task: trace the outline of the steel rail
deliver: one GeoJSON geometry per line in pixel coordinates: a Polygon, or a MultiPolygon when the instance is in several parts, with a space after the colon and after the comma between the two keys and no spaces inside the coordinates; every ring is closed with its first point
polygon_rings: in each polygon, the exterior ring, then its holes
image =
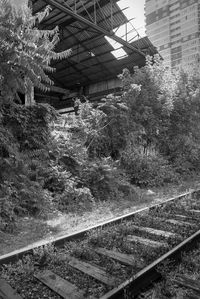
{"type": "Polygon", "coordinates": [[[153,282],[160,278],[161,274],[158,272],[156,268],[161,264],[168,259],[170,259],[174,258],[178,259],[181,257],[181,253],[187,249],[191,249],[196,245],[199,240],[200,242],[200,230],[198,230],[198,231],[188,238],[166,253],[146,267],[144,268],[135,275],[130,279],[124,282],[120,285],[104,295],[104,296],[100,297],[100,299],[119,299],[126,298],[126,294],[132,293],[131,294],[131,296],[135,296],[139,294],[141,290],[146,288],[147,287],[153,282]]]}
{"type": "MultiPolygon", "coordinates": [[[[134,217],[136,214],[150,210],[168,203],[175,200],[178,200],[187,196],[190,195],[198,194],[199,191],[200,193],[200,189],[196,189],[196,190],[189,191],[178,195],[156,204],[152,204],[146,207],[130,213],[105,221],[96,225],[91,226],[88,228],[79,231],[72,234],[66,234],[60,237],[57,237],[51,238],[47,240],[43,240],[36,242],[18,250],[13,251],[7,254],[0,256],[0,265],[6,264],[14,262],[18,260],[28,253],[32,253],[34,249],[38,248],[36,247],[44,246],[49,244],[53,244],[57,247],[62,247],[65,242],[70,241],[74,241],[85,237],[89,231],[100,228],[102,228],[115,224],[117,224],[125,220],[128,220],[134,217]]],[[[124,283],[123,285],[123,289],[125,287],[124,283]]]]}

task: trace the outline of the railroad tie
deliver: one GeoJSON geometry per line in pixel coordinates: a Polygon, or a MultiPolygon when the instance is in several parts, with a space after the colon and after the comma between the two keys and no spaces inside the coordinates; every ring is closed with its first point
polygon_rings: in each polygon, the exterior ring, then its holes
{"type": "Polygon", "coordinates": [[[13,289],[4,279],[0,279],[0,298],[5,299],[22,299],[22,297],[16,292],[17,291],[13,289]]]}
{"type": "Polygon", "coordinates": [[[96,252],[99,254],[100,254],[113,259],[125,265],[138,268],[142,268],[144,265],[143,261],[136,259],[131,255],[126,254],[118,252],[114,250],[108,250],[104,248],[96,248],[95,251],[96,252]]]}
{"type": "Polygon", "coordinates": [[[195,221],[194,220],[191,216],[187,216],[179,214],[172,214],[166,213],[162,213],[161,217],[157,217],[155,218],[159,221],[163,221],[177,225],[184,226],[182,225],[191,226],[196,226],[196,224],[191,222],[195,221]]]}
{"type": "Polygon", "coordinates": [[[180,214],[174,214],[172,215],[166,214],[167,219],[170,215],[173,219],[179,220],[182,221],[186,222],[185,221],[187,222],[188,219],[189,222],[187,223],[190,223],[190,221],[194,221],[191,216],[187,216],[180,214]]]}
{"type": "Polygon", "coordinates": [[[194,215],[199,217],[200,215],[200,210],[197,210],[193,209],[188,211],[194,214],[194,215]]]}
{"type": "Polygon", "coordinates": [[[88,275],[105,284],[109,286],[115,286],[116,284],[116,278],[110,275],[104,271],[104,270],[85,262],[79,260],[71,256],[67,256],[66,254],[66,260],[67,260],[69,265],[74,268],[88,275]]]}
{"type": "Polygon", "coordinates": [[[136,229],[139,231],[145,232],[158,236],[166,237],[164,238],[176,237],[176,234],[171,232],[160,230],[148,227],[141,227],[133,225],[130,227],[136,229]]]}
{"type": "Polygon", "coordinates": [[[200,282],[199,280],[195,280],[191,279],[184,275],[178,275],[173,281],[177,284],[193,290],[199,293],[200,295],[200,282]]]}
{"type": "Polygon", "coordinates": [[[196,224],[184,221],[181,221],[173,219],[169,219],[165,220],[166,222],[172,224],[182,226],[196,226],[196,224]]]}
{"type": "Polygon", "coordinates": [[[162,247],[168,247],[168,244],[163,242],[160,242],[137,236],[133,235],[128,235],[127,237],[127,241],[134,242],[144,245],[155,248],[162,247]]]}
{"type": "Polygon", "coordinates": [[[41,282],[47,286],[52,290],[63,298],[66,299],[82,299],[85,297],[84,296],[83,292],[79,291],[77,287],[71,283],[52,272],[53,271],[48,270],[44,270],[34,275],[34,277],[41,281],[41,282]]]}

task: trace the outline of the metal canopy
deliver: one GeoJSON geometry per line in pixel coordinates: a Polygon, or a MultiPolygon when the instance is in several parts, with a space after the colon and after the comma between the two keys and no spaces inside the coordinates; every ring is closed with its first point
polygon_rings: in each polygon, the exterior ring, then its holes
{"type": "Polygon", "coordinates": [[[148,54],[152,55],[157,52],[147,37],[139,39],[135,29],[135,37],[138,38],[131,43],[127,41],[126,31],[124,38],[120,38],[115,33],[120,26],[129,22],[124,13],[117,4],[118,0],[32,0],[33,8],[33,13],[37,13],[49,5],[53,8],[48,16],[40,25],[40,29],[50,29],[59,25],[60,33],[60,42],[57,47],[56,51],[68,49],[72,48],[72,55],[67,59],[53,63],[57,71],[52,75],[56,85],[64,88],[75,89],[105,80],[113,79],[121,72],[124,67],[132,67],[135,65],[141,66],[145,64],[145,56],[148,54]],[[117,42],[127,55],[127,57],[119,60],[111,53],[114,49],[105,37],[106,36],[117,42]]]}

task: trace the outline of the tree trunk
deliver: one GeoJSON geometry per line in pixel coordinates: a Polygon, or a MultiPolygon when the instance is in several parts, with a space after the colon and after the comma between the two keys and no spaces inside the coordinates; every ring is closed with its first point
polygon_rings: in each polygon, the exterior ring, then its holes
{"type": "Polygon", "coordinates": [[[34,95],[34,87],[32,84],[28,89],[25,95],[25,106],[33,106],[35,104],[34,95]]]}

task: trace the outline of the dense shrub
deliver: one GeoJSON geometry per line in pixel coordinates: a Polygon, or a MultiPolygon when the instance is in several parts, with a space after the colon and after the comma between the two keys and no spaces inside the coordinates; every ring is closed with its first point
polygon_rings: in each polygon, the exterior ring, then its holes
{"type": "Polygon", "coordinates": [[[171,112],[169,122],[164,134],[160,140],[160,150],[174,166],[178,172],[182,174],[189,173],[192,171],[198,172],[200,169],[200,103],[199,99],[200,93],[199,94],[200,73],[195,71],[188,74],[185,72],[181,71],[177,76],[176,93],[173,100],[173,109],[171,112]]]}
{"type": "Polygon", "coordinates": [[[126,144],[126,137],[128,133],[129,125],[127,122],[128,108],[122,97],[110,94],[105,98],[102,99],[97,108],[104,112],[106,116],[106,122],[101,132],[103,138],[103,144],[101,141],[101,153],[99,156],[103,157],[107,157],[111,156],[115,160],[119,159],[120,153],[124,148],[126,144]]]}
{"type": "MultiPolygon", "coordinates": [[[[2,118],[1,118],[2,130],[7,130],[6,138],[11,137],[15,139],[11,142],[18,145],[20,152],[30,151],[34,151],[42,149],[47,148],[48,143],[51,141],[50,136],[50,125],[52,121],[56,119],[57,115],[56,111],[50,106],[46,104],[39,104],[29,107],[21,105],[11,104],[5,104],[0,106],[2,118]]],[[[4,144],[8,146],[8,141],[4,144]]]]}
{"type": "Polygon", "coordinates": [[[82,171],[81,175],[83,183],[90,189],[94,197],[100,200],[105,200],[108,198],[112,199],[113,198],[117,198],[117,189],[115,177],[116,168],[114,166],[112,162],[109,158],[104,158],[94,161],[90,162],[84,165],[82,171]]]}
{"type": "Polygon", "coordinates": [[[126,147],[123,152],[121,161],[124,168],[132,178],[132,182],[141,185],[159,185],[169,181],[174,180],[174,172],[178,176],[184,177],[189,174],[199,172],[200,168],[200,109],[199,92],[200,76],[199,71],[195,71],[188,74],[182,70],[173,72],[165,67],[158,57],[147,58],[146,66],[140,69],[136,67],[132,76],[126,68],[120,76],[122,80],[124,88],[124,93],[122,97],[128,108],[127,118],[128,120],[128,133],[126,136],[126,147]],[[129,143],[132,144],[130,149],[129,143]]]}
{"type": "Polygon", "coordinates": [[[161,186],[167,183],[176,182],[178,178],[178,176],[165,158],[162,157],[159,153],[154,150],[150,151],[146,154],[140,146],[140,148],[132,145],[128,144],[126,148],[123,152],[121,158],[121,165],[128,175],[131,183],[143,187],[152,186],[161,186]]]}
{"type": "Polygon", "coordinates": [[[58,26],[50,30],[41,30],[35,25],[41,23],[44,18],[48,16],[51,7],[47,6],[43,11],[33,15],[31,9],[26,4],[22,5],[17,9],[15,9],[10,0],[0,0],[0,73],[0,88],[2,97],[0,97],[0,102],[6,102],[16,100],[20,101],[19,97],[17,94],[19,91],[28,95],[27,100],[27,104],[31,105],[33,100],[31,95],[34,87],[47,91],[47,86],[54,84],[53,82],[47,74],[47,72],[51,73],[56,70],[51,65],[52,61],[69,57],[71,50],[59,52],[54,51],[55,47],[59,40],[58,26]]]}
{"type": "Polygon", "coordinates": [[[66,187],[64,191],[60,196],[56,195],[54,199],[54,200],[57,204],[58,209],[63,212],[74,212],[78,213],[79,211],[79,214],[89,210],[93,207],[94,202],[94,198],[89,188],[85,187],[79,188],[77,188],[77,183],[76,183],[72,180],[68,181],[66,187]]]}
{"type": "Polygon", "coordinates": [[[50,121],[57,117],[53,108],[47,105],[37,105],[29,107],[11,104],[5,104],[0,106],[1,119],[0,122],[0,194],[1,201],[0,206],[0,215],[1,229],[12,230],[15,216],[36,215],[40,213],[46,200],[45,193],[43,189],[42,177],[39,171],[48,164],[49,154],[49,149],[52,149],[52,143],[50,136],[50,121]]]}

